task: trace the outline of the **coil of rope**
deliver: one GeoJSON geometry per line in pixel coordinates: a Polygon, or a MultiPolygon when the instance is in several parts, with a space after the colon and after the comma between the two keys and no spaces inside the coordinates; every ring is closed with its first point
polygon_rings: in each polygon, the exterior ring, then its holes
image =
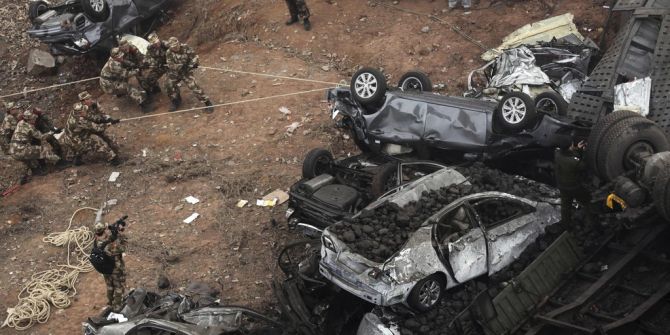
{"type": "Polygon", "coordinates": [[[25,330],[38,323],[44,323],[48,321],[52,305],[60,310],[70,306],[72,297],[76,294],[76,284],[79,274],[92,271],[93,267],[88,260],[88,254],[94,239],[93,232],[84,226],[70,230],[74,219],[79,212],[86,210],[98,211],[94,208],[84,207],[74,212],[69,221],[67,229],[62,232],[51,233],[43,239],[43,242],[58,246],[67,246],[67,263],[58,265],[56,269],[51,269],[34,274],[26,285],[18,294],[18,302],[15,307],[8,309],[8,315],[0,328],[6,326],[21,330],[25,330]],[[76,263],[71,263],[70,257],[71,250],[77,254],[76,263]],[[69,249],[74,244],[74,250],[69,249]]]}

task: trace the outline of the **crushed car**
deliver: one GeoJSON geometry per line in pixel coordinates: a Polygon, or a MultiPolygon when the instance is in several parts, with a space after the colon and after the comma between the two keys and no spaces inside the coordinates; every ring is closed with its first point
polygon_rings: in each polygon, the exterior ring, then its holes
{"type": "Polygon", "coordinates": [[[166,8],[169,0],[66,0],[61,3],[55,4],[42,0],[29,2],[28,16],[33,26],[27,30],[28,35],[50,46],[52,54],[78,55],[93,52],[106,52],[116,45],[116,36],[127,34],[142,36],[154,30],[161,19],[159,14],[166,8]]]}

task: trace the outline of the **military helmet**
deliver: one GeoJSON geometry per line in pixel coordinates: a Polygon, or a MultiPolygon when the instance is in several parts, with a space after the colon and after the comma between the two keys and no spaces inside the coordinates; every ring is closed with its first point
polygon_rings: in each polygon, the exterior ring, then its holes
{"type": "Polygon", "coordinates": [[[79,100],[81,101],[85,100],[92,99],[92,98],[91,94],[87,91],[84,91],[78,94],[78,96],[79,100]]]}
{"type": "Polygon", "coordinates": [[[106,226],[104,223],[100,222],[99,222],[94,225],[94,231],[96,234],[100,234],[104,232],[106,228],[106,226]]]}
{"type": "Polygon", "coordinates": [[[37,119],[37,116],[34,112],[33,114],[32,108],[25,110],[23,114],[23,119],[29,122],[34,121],[37,119]]]}
{"type": "Polygon", "coordinates": [[[180,45],[180,44],[179,40],[175,37],[174,36],[169,38],[168,43],[169,48],[174,49],[178,48],[180,45]]]}
{"type": "Polygon", "coordinates": [[[150,44],[156,44],[160,42],[159,36],[154,32],[152,32],[152,33],[148,35],[147,39],[150,44]]]}
{"type": "Polygon", "coordinates": [[[118,48],[112,48],[110,54],[111,58],[112,58],[116,60],[122,59],[124,55],[122,51],[118,48]]]}

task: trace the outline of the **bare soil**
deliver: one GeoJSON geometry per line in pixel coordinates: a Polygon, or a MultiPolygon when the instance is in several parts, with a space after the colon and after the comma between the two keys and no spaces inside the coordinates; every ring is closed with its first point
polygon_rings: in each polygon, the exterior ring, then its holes
{"type": "MultiPolygon", "coordinates": [[[[129,215],[127,262],[128,286],[155,289],[158,275],[165,272],[177,291],[195,278],[221,289],[222,301],[268,311],[274,303],[270,283],[277,271],[275,256],[282,245],[300,237],[287,231],[283,215],[285,205],[272,210],[253,206],[238,208],[234,206],[240,198],[252,202],[275,189],[286,189],[299,178],[302,156],[313,147],[326,147],[337,155],[356,154],[356,149],[334,130],[326,112],[323,91],[222,107],[211,114],[188,112],[119,123],[108,131],[118,139],[125,161],[116,168],[90,158],[87,165],[60,169],[36,178],[0,202],[0,321],[6,317],[5,309],[15,306],[19,291],[32,274],[65,261],[66,251],[41,242],[46,234],[66,229],[70,215],[79,207],[97,207],[109,198],[119,201],[104,218],[110,222],[125,214],[129,215]],[[291,135],[285,134],[286,127],[295,121],[303,124],[291,135]],[[195,211],[201,216],[191,224],[181,222],[195,211]],[[191,194],[202,201],[192,206],[183,199],[191,194]],[[106,181],[113,170],[122,173],[115,183],[106,181]],[[283,105],[292,112],[285,117],[278,110],[283,105]]],[[[467,72],[481,65],[480,48],[452,31],[449,27],[421,16],[379,5],[372,1],[308,1],[312,16],[313,31],[305,32],[300,25],[284,26],[287,13],[284,1],[184,0],[172,6],[169,23],[158,30],[161,37],[176,36],[196,47],[200,53],[202,65],[332,82],[346,80],[361,65],[382,67],[393,83],[406,71],[419,68],[429,74],[435,84],[446,84],[443,93],[460,94],[464,90],[467,72]]],[[[602,32],[606,12],[601,1],[564,0],[480,1],[469,16],[458,10],[447,13],[445,1],[399,1],[396,7],[440,17],[488,47],[496,46],[506,34],[527,23],[571,11],[582,32],[596,41],[602,32]]],[[[0,44],[0,95],[61,82],[95,76],[97,62],[83,58],[66,58],[57,75],[35,78],[25,75],[24,60],[30,48],[38,45],[20,34],[26,28],[25,7],[9,0],[0,0],[2,28],[4,42],[0,44]]],[[[328,87],[328,85],[200,69],[196,77],[215,103],[224,103],[328,87]]],[[[105,305],[105,284],[98,273],[81,274],[72,306],[64,310],[53,309],[50,320],[27,331],[33,334],[72,334],[80,332],[80,322],[105,305]]],[[[60,126],[79,90],[88,89],[97,96],[101,93],[94,82],[25,96],[50,112],[60,126]]],[[[100,95],[100,103],[107,112],[118,119],[143,115],[129,100],[100,95]]],[[[18,181],[20,165],[0,157],[0,190],[18,181]]],[[[153,113],[167,112],[168,99],[161,95],[154,103],[153,113]]],[[[93,212],[86,212],[75,219],[74,226],[93,224],[93,212]]],[[[198,101],[184,91],[185,107],[198,106],[198,101]]],[[[0,334],[15,334],[15,329],[2,328],[0,334]]]]}

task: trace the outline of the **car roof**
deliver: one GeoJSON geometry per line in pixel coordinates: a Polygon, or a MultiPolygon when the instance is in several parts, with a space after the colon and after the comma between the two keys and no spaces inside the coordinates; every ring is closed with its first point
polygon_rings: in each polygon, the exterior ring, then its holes
{"type": "Polygon", "coordinates": [[[399,98],[433,104],[450,106],[468,109],[488,111],[493,111],[497,106],[497,104],[493,102],[477,99],[452,96],[445,96],[428,92],[423,92],[419,93],[398,91],[390,91],[386,94],[389,94],[399,98]]]}

